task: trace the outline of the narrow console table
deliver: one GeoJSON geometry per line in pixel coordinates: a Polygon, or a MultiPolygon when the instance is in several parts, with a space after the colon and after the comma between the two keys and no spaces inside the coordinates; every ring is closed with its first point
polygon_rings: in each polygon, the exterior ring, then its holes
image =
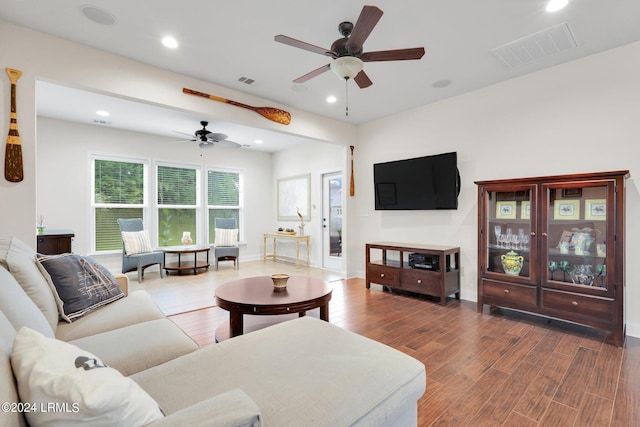
{"type": "Polygon", "coordinates": [[[446,305],[446,297],[455,293],[455,299],[460,299],[460,247],[410,244],[391,242],[366,243],[366,288],[370,288],[370,283],[375,283],[400,290],[439,297],[441,305],[446,305]]]}
{"type": "Polygon", "coordinates": [[[263,238],[264,250],[263,260],[270,258],[274,259],[274,261],[279,259],[283,260],[294,261],[297,269],[300,265],[310,265],[310,236],[300,236],[275,233],[265,233],[263,238]],[[296,253],[295,258],[277,253],[277,240],[285,240],[294,241],[296,246],[296,253]],[[300,259],[300,243],[302,242],[306,244],[306,259],[300,259]],[[267,241],[269,238],[273,239],[272,253],[267,253],[267,241]]]}
{"type": "Polygon", "coordinates": [[[209,258],[210,246],[205,246],[186,245],[184,246],[179,246],[165,247],[161,248],[164,253],[164,268],[166,273],[169,274],[169,271],[177,271],[180,273],[185,270],[192,270],[194,275],[196,275],[199,269],[208,269],[210,265],[209,262],[209,258]],[[178,261],[173,263],[166,263],[167,254],[178,254],[178,261]],[[206,260],[202,260],[198,259],[198,253],[206,253],[206,260]],[[188,260],[181,258],[186,254],[193,254],[193,258],[188,260]]]}

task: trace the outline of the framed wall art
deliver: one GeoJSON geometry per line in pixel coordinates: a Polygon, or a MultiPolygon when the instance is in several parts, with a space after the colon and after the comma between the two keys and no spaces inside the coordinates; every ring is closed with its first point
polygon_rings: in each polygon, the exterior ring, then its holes
{"type": "Polygon", "coordinates": [[[501,202],[496,202],[496,218],[501,219],[515,219],[517,210],[516,209],[517,205],[517,201],[503,201],[501,202]]]}
{"type": "Polygon", "coordinates": [[[521,213],[520,218],[523,219],[530,219],[531,204],[530,201],[523,201],[521,204],[521,213]]]}
{"type": "Polygon", "coordinates": [[[556,200],[554,203],[554,220],[575,220],[580,218],[580,200],[556,200]]]}
{"type": "Polygon", "coordinates": [[[585,219],[592,220],[602,221],[606,220],[606,199],[586,199],[585,202],[585,219]]]}
{"type": "Polygon", "coordinates": [[[283,178],[277,179],[277,210],[278,220],[299,220],[298,211],[300,212],[304,220],[311,220],[310,209],[310,174],[304,174],[283,178]]]}

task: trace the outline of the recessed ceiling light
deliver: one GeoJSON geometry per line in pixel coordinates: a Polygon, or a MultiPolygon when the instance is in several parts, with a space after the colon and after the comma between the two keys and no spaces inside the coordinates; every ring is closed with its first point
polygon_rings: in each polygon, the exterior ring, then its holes
{"type": "Polygon", "coordinates": [[[337,102],[337,98],[334,96],[332,95],[327,97],[326,102],[331,103],[333,103],[337,102]]]}
{"type": "Polygon", "coordinates": [[[94,6],[90,5],[81,6],[81,11],[85,17],[94,22],[104,25],[112,25],[116,23],[116,18],[110,13],[104,10],[94,6]]]}
{"type": "Polygon", "coordinates": [[[170,36],[167,36],[162,39],[162,44],[167,47],[170,48],[174,49],[178,47],[178,42],[174,38],[170,36]]]}
{"type": "Polygon", "coordinates": [[[97,109],[96,114],[103,117],[107,117],[110,116],[110,113],[106,111],[102,110],[98,110],[97,109]]]}
{"type": "Polygon", "coordinates": [[[262,144],[263,142],[264,141],[260,139],[256,139],[254,142],[257,144],[262,144]]]}
{"type": "Polygon", "coordinates": [[[441,79],[443,80],[438,80],[432,83],[432,87],[437,88],[443,88],[449,86],[452,82],[451,80],[445,79],[441,79]]]}
{"type": "Polygon", "coordinates": [[[549,12],[555,12],[562,9],[563,8],[568,4],[568,0],[550,0],[547,5],[546,7],[546,11],[549,12]]]}

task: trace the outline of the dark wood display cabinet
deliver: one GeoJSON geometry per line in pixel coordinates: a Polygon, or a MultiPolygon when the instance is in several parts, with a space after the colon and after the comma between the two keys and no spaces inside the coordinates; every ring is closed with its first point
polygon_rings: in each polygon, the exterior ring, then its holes
{"type": "Polygon", "coordinates": [[[456,299],[460,299],[460,247],[409,244],[389,242],[366,243],[366,288],[370,288],[372,282],[391,288],[427,295],[439,297],[441,305],[446,305],[448,295],[455,294],[456,299]]]}
{"type": "Polygon", "coordinates": [[[625,339],[624,283],[625,237],[625,181],[629,176],[628,171],[606,172],[491,181],[478,181],[478,312],[482,312],[485,304],[521,310],[582,324],[610,332],[609,340],[617,346],[622,346],[625,339]]]}
{"type": "Polygon", "coordinates": [[[72,230],[46,230],[37,234],[37,252],[46,255],[54,255],[72,252],[72,241],[75,235],[72,230]]]}

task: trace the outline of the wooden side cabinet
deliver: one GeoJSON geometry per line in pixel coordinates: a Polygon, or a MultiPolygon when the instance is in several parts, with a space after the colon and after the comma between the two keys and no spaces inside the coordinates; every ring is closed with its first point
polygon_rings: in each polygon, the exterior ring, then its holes
{"type": "Polygon", "coordinates": [[[622,346],[625,339],[624,297],[625,293],[625,183],[630,174],[626,170],[620,171],[476,182],[478,189],[478,311],[482,313],[484,304],[517,309],[586,325],[609,332],[613,345],[622,346]]]}
{"type": "Polygon", "coordinates": [[[37,252],[46,255],[54,255],[72,252],[72,241],[75,235],[72,230],[48,230],[37,234],[37,252]]]}
{"type": "Polygon", "coordinates": [[[375,283],[392,288],[427,295],[439,297],[441,305],[446,305],[447,296],[454,294],[456,299],[460,299],[460,247],[454,247],[434,245],[420,245],[389,242],[366,243],[366,288],[370,288],[370,283],[375,283]]]}

